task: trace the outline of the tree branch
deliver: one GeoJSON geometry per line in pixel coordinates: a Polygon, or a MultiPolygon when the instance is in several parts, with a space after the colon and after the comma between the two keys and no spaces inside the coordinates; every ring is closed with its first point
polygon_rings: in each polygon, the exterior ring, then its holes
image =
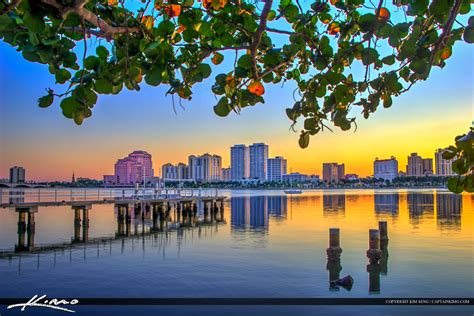
{"type": "Polygon", "coordinates": [[[5,6],[5,7],[0,14],[1,15],[9,13],[12,10],[23,0],[12,0],[9,4],[5,6]]]}
{"type": "Polygon", "coordinates": [[[88,0],[77,0],[71,5],[65,6],[57,1],[53,0],[39,0],[44,3],[59,9],[64,17],[71,12],[76,14],[87,22],[93,25],[102,31],[100,32],[89,30],[87,32],[94,35],[107,38],[108,39],[112,39],[115,34],[132,33],[137,33],[142,31],[139,27],[115,27],[110,25],[95,14],[85,8],[84,7],[87,1],[88,0]]]}
{"type": "Polygon", "coordinates": [[[257,78],[258,74],[257,63],[256,58],[257,48],[260,43],[263,33],[265,30],[267,22],[267,18],[272,6],[273,0],[265,0],[265,4],[261,14],[260,17],[260,23],[256,33],[255,33],[253,42],[250,46],[251,55],[253,64],[254,77],[257,78]]]}

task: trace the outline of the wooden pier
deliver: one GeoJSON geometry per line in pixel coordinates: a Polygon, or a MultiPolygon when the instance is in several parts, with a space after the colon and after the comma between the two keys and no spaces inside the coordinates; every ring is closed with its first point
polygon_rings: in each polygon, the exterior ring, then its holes
{"type": "Polygon", "coordinates": [[[224,212],[224,204],[225,196],[219,196],[215,190],[210,194],[202,191],[185,194],[180,190],[147,192],[141,192],[134,190],[131,195],[126,195],[123,190],[122,196],[112,196],[112,198],[94,199],[87,199],[87,195],[81,200],[70,199],[58,201],[56,191],[53,199],[48,199],[44,196],[37,201],[25,200],[20,201],[15,197],[14,203],[0,204],[4,207],[14,208],[18,215],[18,240],[13,251],[0,252],[0,258],[17,253],[35,253],[70,247],[79,244],[95,242],[101,242],[113,239],[127,238],[137,234],[150,234],[225,223],[224,212]],[[62,243],[44,246],[35,246],[35,215],[42,207],[59,206],[68,205],[74,213],[72,238],[70,243],[62,243]],[[95,204],[113,204],[117,228],[114,237],[90,239],[89,234],[89,215],[95,204]]]}

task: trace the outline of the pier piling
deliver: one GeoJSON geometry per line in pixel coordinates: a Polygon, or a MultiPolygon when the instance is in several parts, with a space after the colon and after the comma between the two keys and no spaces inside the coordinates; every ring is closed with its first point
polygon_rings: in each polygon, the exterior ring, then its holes
{"type": "Polygon", "coordinates": [[[366,254],[369,259],[370,263],[372,263],[377,264],[381,258],[380,241],[380,233],[378,229],[370,229],[369,232],[369,249],[368,249],[366,254]]]}

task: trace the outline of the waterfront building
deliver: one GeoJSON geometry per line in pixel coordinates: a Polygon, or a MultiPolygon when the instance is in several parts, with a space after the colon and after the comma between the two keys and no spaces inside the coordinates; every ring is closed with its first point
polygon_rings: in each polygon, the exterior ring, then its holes
{"type": "Polygon", "coordinates": [[[359,175],[357,174],[352,173],[350,174],[346,174],[345,176],[345,180],[350,181],[355,181],[359,180],[359,175]]]}
{"type": "Polygon", "coordinates": [[[20,166],[15,166],[9,169],[9,179],[10,183],[24,183],[26,180],[26,172],[24,168],[20,166]]]}
{"type": "Polygon", "coordinates": [[[104,175],[104,185],[132,185],[136,183],[143,183],[146,178],[154,177],[154,172],[152,164],[152,156],[145,151],[139,150],[131,153],[126,157],[121,159],[118,159],[114,166],[114,175],[104,175]]]}
{"type": "Polygon", "coordinates": [[[222,177],[222,158],[217,155],[212,155],[207,153],[200,156],[196,156],[192,155],[188,157],[189,173],[190,178],[198,182],[203,182],[220,181],[222,177]]]}
{"type": "Polygon", "coordinates": [[[381,159],[375,158],[374,165],[374,178],[377,179],[381,179],[385,180],[392,181],[398,176],[398,162],[394,156],[390,156],[392,157],[389,159],[381,159]]]}
{"type": "Polygon", "coordinates": [[[344,164],[332,163],[323,163],[323,181],[325,181],[328,183],[334,182],[336,183],[345,178],[345,166],[344,164]]]}
{"type": "Polygon", "coordinates": [[[222,181],[230,181],[232,180],[231,175],[231,169],[230,167],[228,168],[222,168],[222,181]]]}
{"type": "Polygon", "coordinates": [[[406,167],[406,175],[409,176],[422,176],[423,174],[423,161],[421,157],[416,154],[418,153],[412,153],[408,158],[408,163],[406,167]]]}
{"type": "Polygon", "coordinates": [[[185,180],[189,179],[189,168],[186,164],[182,163],[180,163],[176,165],[170,164],[172,163],[167,163],[162,166],[162,176],[163,180],[173,180],[177,181],[181,180],[185,180]]]}
{"type": "Polygon", "coordinates": [[[248,179],[250,176],[250,154],[249,147],[240,143],[239,145],[235,145],[231,147],[230,151],[231,167],[230,165],[231,173],[231,180],[238,181],[244,179],[248,179]]]}
{"type": "Polygon", "coordinates": [[[287,172],[287,160],[280,156],[278,156],[274,158],[269,158],[267,161],[267,180],[270,181],[281,182],[283,179],[283,174],[284,176],[287,172]]]}
{"type": "Polygon", "coordinates": [[[269,148],[267,144],[261,143],[255,143],[249,146],[250,154],[250,178],[265,181],[267,180],[267,168],[268,154],[269,148]]]}
{"type": "Polygon", "coordinates": [[[297,172],[293,172],[295,173],[285,174],[282,177],[282,181],[285,182],[295,183],[296,182],[305,182],[310,180],[310,178],[308,175],[299,173],[297,172]]]}
{"type": "Polygon", "coordinates": [[[443,158],[442,154],[447,149],[442,149],[440,148],[436,150],[435,155],[435,161],[436,175],[443,176],[449,176],[454,175],[454,174],[452,170],[452,165],[453,159],[449,159],[449,160],[443,158]]]}
{"type": "Polygon", "coordinates": [[[431,158],[424,158],[422,159],[423,171],[423,175],[427,176],[432,175],[433,175],[433,159],[431,158]]]}

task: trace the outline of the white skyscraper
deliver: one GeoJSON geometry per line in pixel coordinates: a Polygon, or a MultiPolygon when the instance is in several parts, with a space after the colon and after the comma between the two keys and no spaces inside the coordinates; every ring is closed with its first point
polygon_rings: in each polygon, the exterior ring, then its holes
{"type": "Polygon", "coordinates": [[[267,162],[267,177],[268,181],[274,181],[281,182],[282,180],[282,176],[286,174],[287,174],[287,160],[282,157],[278,156],[274,158],[269,158],[267,162]]]}
{"type": "Polygon", "coordinates": [[[445,150],[446,149],[437,149],[435,153],[435,161],[436,175],[445,176],[449,176],[454,175],[453,171],[452,170],[452,165],[453,159],[447,160],[442,157],[442,155],[445,150]]]}
{"type": "Polygon", "coordinates": [[[267,171],[268,149],[268,145],[261,143],[255,143],[250,146],[250,178],[264,181],[267,180],[267,171]]]}
{"type": "Polygon", "coordinates": [[[234,145],[231,149],[230,156],[231,154],[231,179],[236,181],[249,178],[250,174],[250,161],[249,148],[245,145],[239,144],[241,145],[234,145]]]}
{"type": "Polygon", "coordinates": [[[189,163],[189,173],[190,178],[198,182],[220,181],[222,176],[222,158],[217,155],[203,154],[205,155],[199,156],[190,155],[188,159],[189,163]]]}
{"type": "Polygon", "coordinates": [[[397,177],[398,175],[398,162],[395,157],[392,156],[390,159],[385,159],[379,160],[377,157],[374,162],[374,178],[377,179],[382,179],[391,181],[397,177]]]}

